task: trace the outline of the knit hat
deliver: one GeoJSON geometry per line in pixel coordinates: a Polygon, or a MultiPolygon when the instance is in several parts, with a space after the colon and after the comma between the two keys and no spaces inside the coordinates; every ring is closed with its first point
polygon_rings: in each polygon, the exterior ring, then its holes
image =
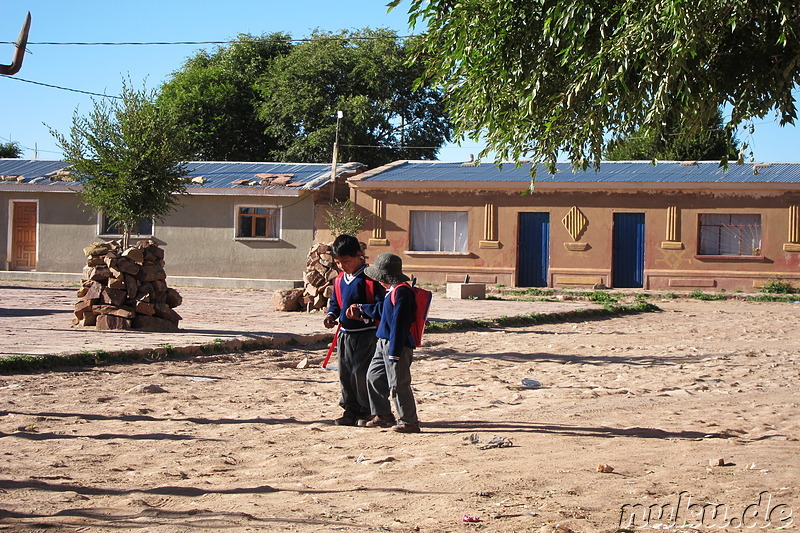
{"type": "Polygon", "coordinates": [[[369,266],[365,270],[365,274],[371,278],[383,283],[396,284],[407,281],[411,278],[402,273],[402,260],[399,256],[389,253],[382,253],[377,256],[374,264],[369,266]]]}

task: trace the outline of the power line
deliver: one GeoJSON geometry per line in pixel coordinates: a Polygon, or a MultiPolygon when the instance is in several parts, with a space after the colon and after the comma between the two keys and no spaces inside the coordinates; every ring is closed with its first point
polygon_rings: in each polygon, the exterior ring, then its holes
{"type": "MultiPolygon", "coordinates": [[[[28,42],[27,46],[38,45],[77,46],[160,46],[183,45],[199,46],[206,45],[219,45],[241,43],[276,43],[299,42],[328,41],[358,41],[381,40],[405,40],[417,37],[414,35],[406,35],[404,36],[369,36],[329,37],[289,38],[283,39],[279,38],[267,39],[232,40],[214,41],[166,41],[136,42],[28,42]]],[[[0,41],[0,44],[16,44],[15,42],[5,41],[0,41]]]]}
{"type": "Polygon", "coordinates": [[[106,98],[121,99],[121,96],[103,94],[60,86],[25,79],[14,76],[2,75],[3,78],[10,79],[18,81],[42,86],[61,90],[84,94],[106,98]]]}

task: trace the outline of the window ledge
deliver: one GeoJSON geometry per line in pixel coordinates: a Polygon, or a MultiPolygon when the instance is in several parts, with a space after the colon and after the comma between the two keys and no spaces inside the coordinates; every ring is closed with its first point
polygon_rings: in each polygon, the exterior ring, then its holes
{"type": "Polygon", "coordinates": [[[760,256],[745,256],[723,255],[694,255],[694,258],[701,261],[740,261],[759,262],[763,262],[767,261],[766,257],[762,255],[760,256]]]}
{"type": "MultiPolygon", "coordinates": [[[[98,234],[98,237],[108,239],[119,239],[123,238],[123,234],[98,234]]],[[[133,234],[133,233],[129,236],[133,239],[134,238],[138,239],[143,238],[153,238],[154,234],[133,234]]]]}
{"type": "Polygon", "coordinates": [[[473,254],[470,252],[460,252],[438,251],[419,251],[407,250],[403,252],[409,256],[416,257],[414,256],[427,257],[471,257],[473,254]]]}
{"type": "Polygon", "coordinates": [[[260,241],[277,242],[281,241],[281,238],[269,237],[235,237],[234,240],[237,241],[260,241]]]}

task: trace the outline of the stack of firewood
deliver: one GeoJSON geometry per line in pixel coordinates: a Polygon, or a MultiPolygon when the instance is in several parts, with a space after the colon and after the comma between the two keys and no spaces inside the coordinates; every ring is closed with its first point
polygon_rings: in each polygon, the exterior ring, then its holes
{"type": "Polygon", "coordinates": [[[135,246],[123,249],[118,241],[95,243],[84,249],[88,264],[83,270],[82,286],[77,295],[80,300],[75,306],[74,325],[91,326],[104,330],[121,329],[135,329],[151,331],[177,331],[181,316],[172,309],[182,304],[182,298],[177,290],[167,287],[164,266],[164,251],[152,241],[141,241],[135,246]]]}
{"type": "Polygon", "coordinates": [[[311,247],[308,258],[306,270],[304,274],[304,289],[302,303],[307,311],[325,308],[333,291],[333,283],[339,271],[333,258],[329,244],[318,243],[311,247]]]}

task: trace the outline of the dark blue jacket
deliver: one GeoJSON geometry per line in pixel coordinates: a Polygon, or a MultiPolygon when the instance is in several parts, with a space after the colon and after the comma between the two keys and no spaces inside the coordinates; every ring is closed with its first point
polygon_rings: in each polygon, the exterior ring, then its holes
{"type": "Polygon", "coordinates": [[[399,284],[388,290],[382,301],[372,305],[362,305],[362,313],[380,322],[376,334],[379,339],[389,340],[388,353],[389,357],[397,357],[404,346],[414,348],[415,346],[410,330],[416,315],[416,301],[414,293],[407,284],[399,284]],[[393,299],[391,293],[395,292],[393,299]],[[394,298],[395,302],[391,303],[394,298]]]}
{"type": "MultiPolygon", "coordinates": [[[[340,280],[341,286],[341,296],[342,302],[337,301],[335,288],[330,298],[327,313],[335,316],[341,325],[342,330],[349,332],[356,332],[366,330],[373,330],[377,327],[374,321],[365,322],[362,320],[353,320],[346,318],[345,312],[350,305],[355,304],[368,304],[367,297],[366,280],[368,279],[363,268],[353,275],[356,276],[348,283],[343,279],[340,280]]],[[[371,280],[374,290],[375,302],[382,299],[385,291],[381,284],[375,281],[371,280]]]]}

